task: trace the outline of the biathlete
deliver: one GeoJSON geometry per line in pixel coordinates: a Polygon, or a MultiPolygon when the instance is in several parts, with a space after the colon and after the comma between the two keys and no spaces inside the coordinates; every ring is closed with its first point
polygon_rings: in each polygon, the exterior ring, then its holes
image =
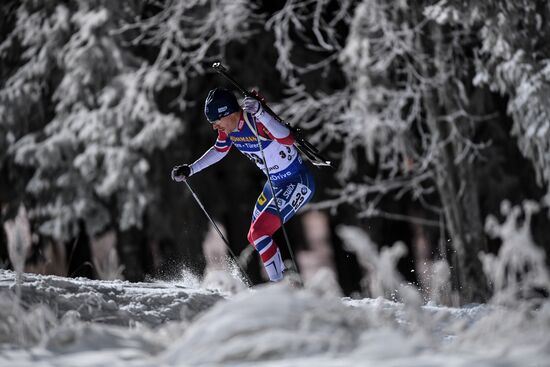
{"type": "Polygon", "coordinates": [[[256,98],[244,97],[242,109],[232,91],[221,88],[217,88],[209,92],[205,101],[204,111],[207,119],[218,134],[215,144],[193,163],[174,166],[171,175],[173,180],[180,182],[224,158],[233,146],[255,163],[257,167],[270,177],[274,187],[276,202],[273,197],[269,182],[266,183],[256,202],[248,235],[248,240],[259,253],[270,281],[276,282],[282,279],[285,268],[279,249],[271,236],[281,227],[281,220],[286,223],[302,207],[311,200],[315,190],[314,180],[307,166],[294,145],[295,139],[291,132],[262,108],[262,104],[256,98]],[[280,218],[277,208],[277,202],[280,212],[280,218]]]}

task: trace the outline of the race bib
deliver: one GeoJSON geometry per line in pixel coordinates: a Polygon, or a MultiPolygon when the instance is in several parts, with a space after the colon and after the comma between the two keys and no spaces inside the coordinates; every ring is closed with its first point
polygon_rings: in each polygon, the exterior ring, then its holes
{"type": "Polygon", "coordinates": [[[298,183],[289,200],[288,203],[290,205],[297,211],[307,202],[312,192],[307,186],[300,183],[298,183]]]}

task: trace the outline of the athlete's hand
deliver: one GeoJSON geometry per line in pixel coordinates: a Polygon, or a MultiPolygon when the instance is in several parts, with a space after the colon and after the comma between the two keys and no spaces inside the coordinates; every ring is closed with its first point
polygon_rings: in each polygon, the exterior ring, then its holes
{"type": "Polygon", "coordinates": [[[245,97],[243,101],[243,109],[244,111],[252,114],[257,117],[263,112],[263,109],[261,104],[256,98],[252,97],[245,97]]]}
{"type": "Polygon", "coordinates": [[[191,176],[191,169],[189,165],[185,164],[183,165],[176,166],[172,169],[171,176],[172,180],[179,182],[185,181],[187,177],[191,176]]]}

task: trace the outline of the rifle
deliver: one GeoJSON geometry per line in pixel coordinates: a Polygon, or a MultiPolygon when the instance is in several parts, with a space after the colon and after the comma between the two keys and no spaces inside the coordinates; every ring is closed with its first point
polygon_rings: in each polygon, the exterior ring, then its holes
{"type": "Polygon", "coordinates": [[[216,62],[211,66],[214,70],[224,77],[230,82],[246,97],[251,97],[257,100],[261,103],[263,109],[277,120],[288,128],[295,138],[295,142],[294,144],[299,151],[315,166],[320,167],[324,166],[332,168],[331,161],[326,160],[314,146],[305,139],[300,128],[294,127],[280,117],[257,95],[248,91],[230,75],[225,67],[220,62],[216,62]]]}

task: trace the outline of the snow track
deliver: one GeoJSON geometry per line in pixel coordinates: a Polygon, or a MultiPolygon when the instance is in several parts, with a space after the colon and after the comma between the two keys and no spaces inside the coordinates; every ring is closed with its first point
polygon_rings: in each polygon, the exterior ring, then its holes
{"type": "Polygon", "coordinates": [[[0,366],[86,367],[115,366],[293,366],[408,366],[550,366],[550,304],[544,300],[535,307],[518,303],[515,307],[480,305],[462,308],[411,305],[387,301],[381,298],[356,300],[336,297],[327,292],[294,289],[285,284],[261,286],[232,295],[173,282],[132,283],[119,281],[99,281],[24,274],[20,302],[15,295],[15,276],[13,272],[0,270],[0,366]]]}

